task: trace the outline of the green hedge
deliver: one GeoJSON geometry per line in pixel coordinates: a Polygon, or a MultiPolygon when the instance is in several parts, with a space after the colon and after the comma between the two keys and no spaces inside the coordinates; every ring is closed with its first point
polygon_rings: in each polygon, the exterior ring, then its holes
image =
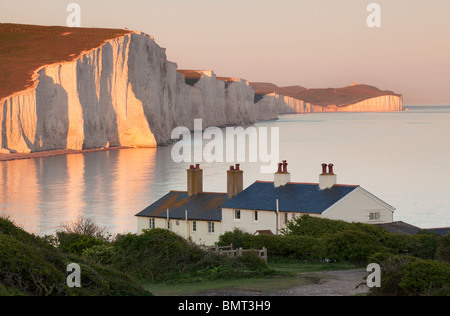
{"type": "Polygon", "coordinates": [[[391,233],[383,228],[377,226],[359,223],[352,223],[306,216],[302,216],[288,223],[287,228],[282,231],[283,235],[252,235],[239,230],[228,232],[220,236],[218,244],[222,246],[233,244],[237,247],[260,249],[266,247],[270,256],[277,256],[307,260],[319,260],[349,262],[359,265],[363,265],[369,262],[369,257],[377,253],[398,254],[404,254],[423,259],[449,258],[449,241],[443,237],[428,233],[422,233],[414,235],[398,234],[391,233]]]}

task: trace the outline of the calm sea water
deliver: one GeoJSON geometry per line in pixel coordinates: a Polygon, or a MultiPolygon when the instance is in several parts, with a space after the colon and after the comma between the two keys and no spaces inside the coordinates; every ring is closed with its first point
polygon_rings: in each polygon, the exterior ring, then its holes
{"type": "MultiPolygon", "coordinates": [[[[288,160],[292,182],[317,182],[322,163],[334,163],[339,184],[358,184],[397,208],[393,220],[402,221],[424,228],[450,227],[450,106],[410,106],[408,111],[400,113],[332,113],[297,115],[282,115],[278,121],[256,123],[255,127],[280,127],[280,159],[288,160]]],[[[114,233],[136,232],[136,214],[171,190],[186,190],[186,173],[189,163],[174,163],[171,158],[171,146],[154,149],[130,149],[4,162],[0,162],[0,215],[8,217],[27,231],[38,234],[52,234],[60,225],[73,222],[80,216],[94,219],[96,223],[114,233]]],[[[204,163],[204,190],[208,192],[226,192],[226,172],[230,163],[204,163]]],[[[260,174],[260,163],[241,163],[244,173],[244,188],[257,180],[273,180],[273,174],[260,174]]]]}

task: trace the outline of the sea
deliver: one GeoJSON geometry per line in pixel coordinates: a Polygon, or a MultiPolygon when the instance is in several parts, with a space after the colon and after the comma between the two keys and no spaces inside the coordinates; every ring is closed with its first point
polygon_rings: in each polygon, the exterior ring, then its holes
{"type": "MultiPolygon", "coordinates": [[[[423,228],[450,227],[450,106],[406,106],[407,110],[402,112],[358,113],[322,113],[281,115],[278,120],[254,123],[251,127],[279,131],[278,146],[279,160],[287,160],[292,182],[318,183],[322,163],[332,163],[340,184],[359,185],[395,208],[394,221],[401,221],[423,228]]],[[[30,233],[41,235],[52,235],[63,225],[73,223],[80,217],[90,219],[112,234],[137,233],[136,214],[172,190],[186,191],[186,171],[195,161],[174,162],[173,148],[176,144],[155,148],[123,149],[0,162],[0,216],[6,217],[30,233]]],[[[204,192],[226,192],[226,171],[234,164],[226,161],[199,162],[204,172],[204,192]]],[[[245,161],[237,161],[244,172],[244,188],[258,180],[273,181],[273,173],[261,172],[262,161],[250,161],[249,154],[256,149],[249,140],[245,148],[247,153],[245,161]]]]}

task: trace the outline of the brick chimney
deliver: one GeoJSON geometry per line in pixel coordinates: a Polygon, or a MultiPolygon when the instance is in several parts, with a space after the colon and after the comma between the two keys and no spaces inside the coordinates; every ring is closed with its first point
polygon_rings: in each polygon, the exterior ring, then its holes
{"type": "Polygon", "coordinates": [[[322,164],[322,174],[320,174],[319,179],[319,186],[320,190],[330,189],[331,188],[335,185],[337,184],[337,176],[334,172],[334,165],[332,164],[322,164]]]}
{"type": "Polygon", "coordinates": [[[228,198],[230,199],[238,194],[243,191],[243,172],[244,171],[240,170],[240,166],[241,165],[237,164],[235,166],[231,166],[229,171],[228,169],[227,174],[227,190],[228,198]]]}
{"type": "Polygon", "coordinates": [[[277,187],[283,186],[289,183],[291,179],[290,174],[287,170],[287,168],[288,164],[286,160],[283,160],[283,162],[278,164],[278,171],[275,173],[274,178],[274,186],[277,187]]]}
{"type": "Polygon", "coordinates": [[[199,164],[195,165],[197,166],[192,165],[191,164],[190,169],[187,170],[187,192],[189,197],[194,196],[198,194],[203,192],[203,170],[201,169],[199,164]]]}

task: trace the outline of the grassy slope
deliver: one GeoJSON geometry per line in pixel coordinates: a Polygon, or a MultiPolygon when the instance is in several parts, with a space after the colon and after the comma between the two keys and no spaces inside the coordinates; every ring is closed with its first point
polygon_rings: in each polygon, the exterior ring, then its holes
{"type": "Polygon", "coordinates": [[[0,99],[3,98],[32,86],[32,76],[34,71],[45,65],[59,62],[72,60],[84,51],[98,47],[107,40],[113,39],[124,35],[130,33],[130,31],[125,30],[82,28],[76,28],[40,26],[12,24],[0,24],[0,99]]]}

